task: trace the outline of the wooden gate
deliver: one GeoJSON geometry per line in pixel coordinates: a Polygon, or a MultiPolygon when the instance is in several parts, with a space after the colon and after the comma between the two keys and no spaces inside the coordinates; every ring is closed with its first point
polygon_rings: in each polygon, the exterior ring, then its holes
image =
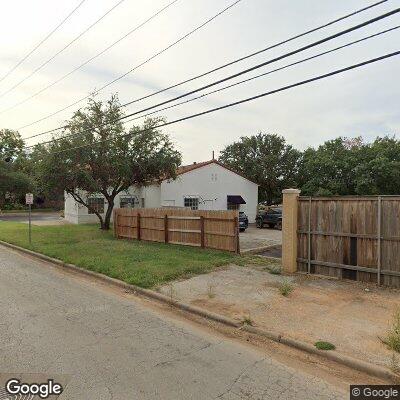
{"type": "Polygon", "coordinates": [[[297,267],[299,271],[319,274],[380,284],[396,287],[400,287],[400,196],[383,196],[349,197],[342,197],[299,197],[298,202],[297,267]]]}

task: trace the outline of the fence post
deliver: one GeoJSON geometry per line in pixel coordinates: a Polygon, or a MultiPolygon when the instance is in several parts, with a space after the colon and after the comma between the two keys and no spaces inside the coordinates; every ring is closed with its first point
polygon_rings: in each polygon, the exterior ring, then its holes
{"type": "Polygon", "coordinates": [[[240,246],[239,229],[239,219],[237,216],[234,219],[235,238],[236,240],[236,253],[239,254],[240,254],[240,246]]]}
{"type": "Polygon", "coordinates": [[[166,214],[164,218],[164,230],[165,234],[164,239],[165,243],[168,243],[169,239],[168,230],[168,215],[166,214]]]}
{"type": "Polygon", "coordinates": [[[378,200],[377,231],[377,281],[377,285],[380,286],[381,284],[381,239],[382,233],[381,235],[382,219],[382,197],[378,195],[378,200]]]}
{"type": "Polygon", "coordinates": [[[283,213],[282,236],[282,266],[283,272],[289,273],[293,273],[297,271],[297,234],[298,202],[298,198],[300,194],[300,190],[296,189],[286,189],[282,191],[283,195],[283,213]]]}
{"type": "Polygon", "coordinates": [[[205,243],[204,226],[204,217],[202,216],[200,216],[200,228],[201,234],[200,232],[201,238],[201,248],[203,248],[205,247],[205,243]]]}
{"type": "Polygon", "coordinates": [[[137,239],[140,240],[141,240],[141,226],[140,213],[137,213],[137,239]]]}

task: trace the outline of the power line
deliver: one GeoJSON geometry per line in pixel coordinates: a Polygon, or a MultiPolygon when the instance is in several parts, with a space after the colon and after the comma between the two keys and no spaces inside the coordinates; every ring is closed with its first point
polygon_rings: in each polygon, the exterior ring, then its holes
{"type": "MultiPolygon", "coordinates": [[[[317,31],[346,19],[389,1],[387,0],[382,0],[343,16],[324,24],[301,33],[290,38],[269,46],[263,49],[232,61],[228,63],[196,76],[173,85],[127,103],[124,104],[120,107],[123,107],[166,91],[192,81],[196,79],[200,78],[244,60],[292,41],[296,39],[317,31]]],[[[16,129],[20,130],[31,126],[49,118],[63,111],[81,101],[82,99],[77,102],[44,117],[16,129]]],[[[36,135],[31,136],[26,139],[44,134],[51,133],[65,128],[61,126],[36,135]]],[[[90,96],[86,96],[84,99],[88,98],[90,96]]]]}
{"type": "MultiPolygon", "coordinates": [[[[116,8],[126,0],[120,0],[104,14],[88,27],[67,44],[51,57],[34,70],[27,76],[21,80],[13,86],[4,92],[0,94],[0,98],[4,97],[7,94],[18,87],[23,83],[29,79],[58,56],[60,54],[68,48],[85,34],[96,25],[116,8]]],[[[8,110],[7,109],[0,112],[0,114],[8,110]]]]}
{"type": "Polygon", "coordinates": [[[87,60],[69,72],[46,86],[33,94],[32,95],[0,112],[0,113],[8,111],[14,108],[23,104],[47,90],[68,77],[77,71],[97,58],[105,53],[120,42],[148,23],[179,0],[174,0],[165,6],[135,27],[129,31],[117,40],[92,57],[87,60]]]}
{"type": "MultiPolygon", "coordinates": [[[[367,60],[347,67],[332,71],[328,73],[311,78],[289,85],[281,87],[277,89],[262,93],[258,95],[231,103],[225,105],[187,116],[168,122],[163,123],[155,126],[154,129],[160,128],[195,118],[201,116],[245,103],[274,94],[288,90],[297,87],[320,80],[336,75],[380,61],[399,55],[400,55],[400,49],[398,51],[386,54],[382,56],[367,60]]],[[[50,154],[57,154],[86,147],[108,142],[115,139],[113,138],[92,143],[88,143],[52,153],[50,154]]],[[[139,133],[145,132],[148,129],[143,129],[134,133],[130,132],[117,137],[127,137],[139,133]]],[[[31,146],[26,146],[25,149],[27,149],[37,146],[33,145],[31,146]]],[[[52,141],[40,144],[44,144],[55,142],[52,139],[52,141]]],[[[126,123],[130,121],[123,121],[126,123]]]]}
{"type": "Polygon", "coordinates": [[[169,45],[156,53],[131,69],[123,74],[104,85],[100,88],[95,90],[94,93],[85,96],[63,108],[44,117],[31,123],[17,129],[22,129],[47,119],[53,116],[58,114],[88,98],[92,95],[97,93],[121,79],[154,59],[173,47],[210,23],[218,17],[236,5],[243,0],[237,0],[210,18],[169,45]]]}
{"type": "Polygon", "coordinates": [[[57,26],[50,32],[30,51],[15,65],[3,76],[0,78],[0,82],[1,82],[5,79],[14,71],[27,59],[43,44],[69,19],[79,8],[86,0],[82,0],[57,26]]]}
{"type": "Polygon", "coordinates": [[[365,37],[355,41],[350,42],[346,44],[321,53],[303,59],[286,65],[261,74],[252,77],[223,87],[190,99],[153,111],[143,115],[138,116],[125,122],[128,122],[142,118],[147,117],[156,113],[170,109],[205,97],[225,90],[251,81],[271,74],[288,68],[320,57],[351,46],[358,43],[362,42],[389,32],[399,29],[400,25],[394,27],[365,37]]]}
{"type": "Polygon", "coordinates": [[[211,83],[185,93],[168,100],[166,100],[152,106],[146,107],[129,115],[135,115],[172,102],[196,93],[203,90],[227,81],[248,73],[255,70],[288,57],[299,53],[349,33],[391,16],[400,12],[400,7],[391,11],[357,25],[334,34],[297,49],[251,67],[211,83]]]}
{"type": "Polygon", "coordinates": [[[310,34],[337,23],[358,14],[382,4],[389,0],[383,0],[343,16],[324,24],[317,27],[296,35],[285,40],[252,53],[210,70],[206,72],[175,84],[147,95],[126,103],[121,106],[124,107],[164,92],[203,77],[227,67],[260,54],[264,52],[288,43],[292,41],[310,34]]]}
{"type": "MultiPolygon", "coordinates": [[[[181,105],[186,104],[205,97],[251,81],[274,73],[288,68],[320,57],[368,40],[382,35],[391,32],[400,28],[400,25],[387,29],[367,36],[362,38],[334,48],[317,54],[283,66],[266,72],[249,78],[212,91],[190,99],[153,111],[130,119],[123,123],[129,122],[152,115],[159,112],[174,108],[181,105]]],[[[65,138],[76,136],[76,134],[73,134],[62,137],[65,138]]],[[[39,135],[34,135],[23,139],[25,140],[39,135]]],[[[54,140],[51,140],[43,143],[49,143],[54,140]]],[[[48,131],[44,133],[50,133],[53,131],[48,131]]]]}

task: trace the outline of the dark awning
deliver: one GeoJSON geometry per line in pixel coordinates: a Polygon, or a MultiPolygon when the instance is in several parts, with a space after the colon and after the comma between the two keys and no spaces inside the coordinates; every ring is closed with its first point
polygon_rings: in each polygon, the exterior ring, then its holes
{"type": "Polygon", "coordinates": [[[237,195],[228,195],[227,198],[227,202],[231,204],[246,204],[246,201],[241,197],[243,196],[237,195]]]}

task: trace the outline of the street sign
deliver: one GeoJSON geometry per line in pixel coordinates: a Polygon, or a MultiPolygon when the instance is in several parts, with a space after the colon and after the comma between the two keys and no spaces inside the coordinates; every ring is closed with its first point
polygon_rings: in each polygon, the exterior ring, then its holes
{"type": "Polygon", "coordinates": [[[28,205],[32,205],[33,203],[33,194],[31,193],[27,193],[26,196],[26,204],[28,205]]]}
{"type": "Polygon", "coordinates": [[[33,194],[31,193],[26,193],[26,205],[29,205],[29,243],[30,245],[32,241],[31,224],[31,206],[33,203],[33,194]]]}

